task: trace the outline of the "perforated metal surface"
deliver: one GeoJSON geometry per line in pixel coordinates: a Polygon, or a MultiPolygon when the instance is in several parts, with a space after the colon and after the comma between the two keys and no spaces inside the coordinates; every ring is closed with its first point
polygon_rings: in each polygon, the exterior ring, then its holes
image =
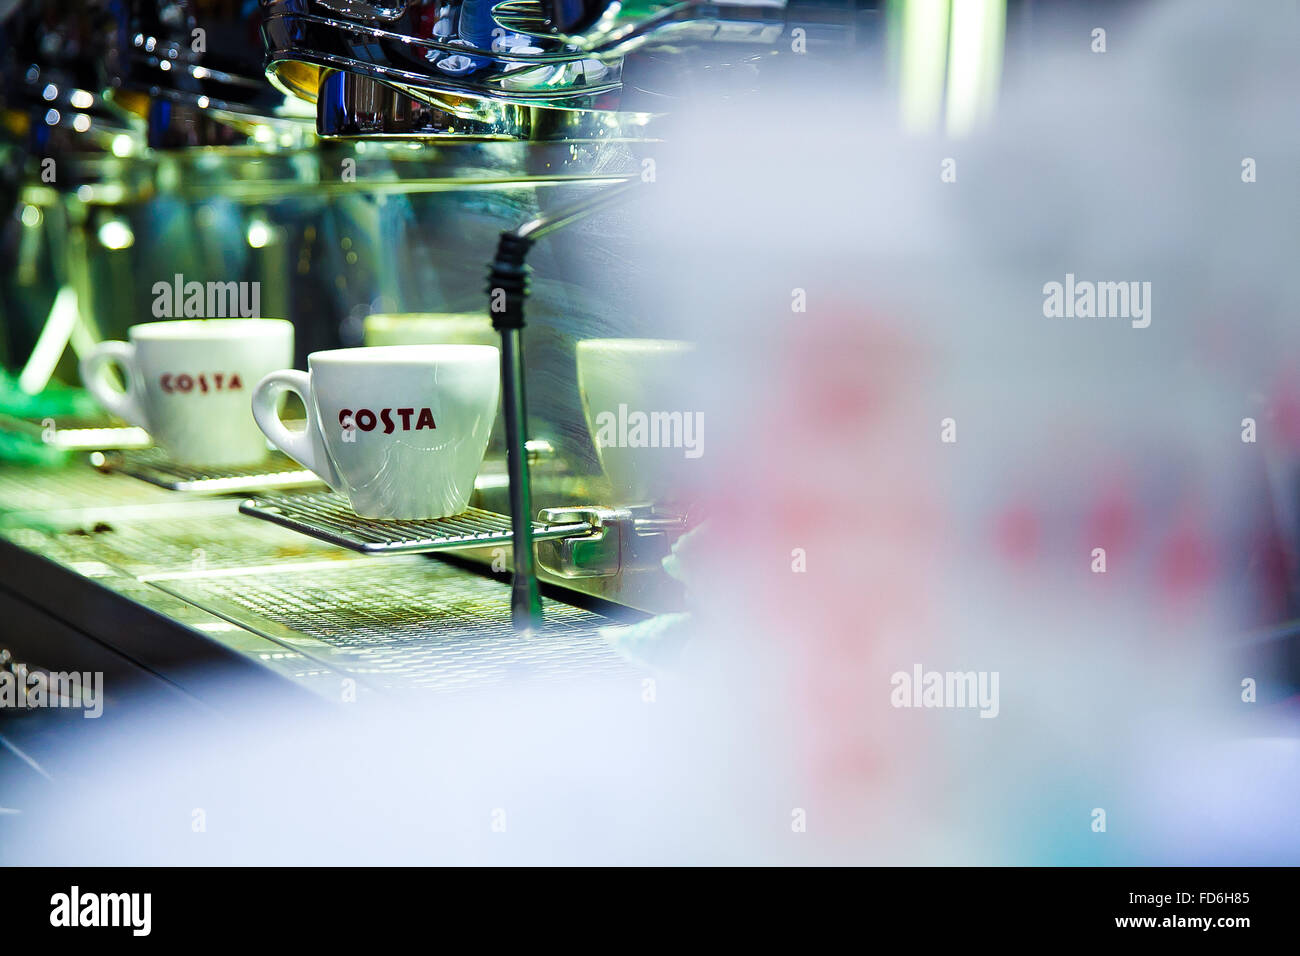
{"type": "Polygon", "coordinates": [[[111,514],[61,528],[57,533],[65,552],[81,560],[100,560],[146,580],[161,576],[196,575],[212,571],[329,560],[356,560],[359,556],[264,522],[250,521],[236,513],[232,501],[228,511],[210,513],[179,513],[169,509],[156,516],[133,515],[129,520],[119,520],[111,514]]]}
{"type": "MultiPolygon", "coordinates": [[[[359,518],[340,494],[326,493],[258,496],[241,504],[240,511],[338,545],[369,554],[405,554],[509,543],[512,536],[510,517],[475,508],[451,517],[421,521],[384,521],[359,518]]],[[[534,536],[537,540],[586,533],[591,527],[584,523],[546,524],[534,521],[534,536]]]]}
{"type": "Polygon", "coordinates": [[[123,473],[169,490],[197,494],[222,494],[318,486],[323,484],[317,475],[281,453],[272,453],[266,462],[253,466],[222,468],[198,468],[170,462],[160,450],[151,449],[144,451],[127,452],[105,458],[102,467],[123,473]]]}
{"type": "Polygon", "coordinates": [[[159,488],[148,486],[122,475],[101,473],[86,465],[77,464],[67,467],[51,468],[7,466],[0,470],[0,512],[46,512],[79,507],[145,504],[164,501],[173,496],[159,488]]]}
{"type": "Polygon", "coordinates": [[[510,627],[509,586],[436,559],[409,558],[377,561],[357,560],[303,574],[262,569],[255,573],[165,582],[162,586],[181,597],[257,628],[260,621],[272,622],[275,628],[258,628],[275,639],[383,689],[419,688],[445,690],[520,680],[631,679],[639,674],[606,643],[596,630],[613,622],[592,612],[554,601],[545,601],[545,624],[539,633],[520,635],[510,627]]]}
{"type": "Polygon", "coordinates": [[[143,428],[118,424],[106,416],[91,418],[63,416],[53,419],[30,419],[0,414],[0,430],[22,435],[36,441],[47,442],[58,448],[71,451],[83,450],[132,449],[148,448],[153,441],[143,428]]]}

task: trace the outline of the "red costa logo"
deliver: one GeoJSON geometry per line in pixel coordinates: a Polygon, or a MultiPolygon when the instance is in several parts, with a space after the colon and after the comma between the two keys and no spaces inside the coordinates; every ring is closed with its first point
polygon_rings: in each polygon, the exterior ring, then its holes
{"type": "Polygon", "coordinates": [[[228,375],[224,373],[200,373],[196,375],[184,374],[165,374],[161,376],[160,382],[162,390],[166,393],[189,393],[197,389],[200,393],[243,390],[242,380],[237,372],[228,375]]]}
{"type": "Polygon", "coordinates": [[[391,434],[399,425],[394,422],[393,413],[400,417],[400,428],[404,431],[437,428],[430,408],[418,408],[382,409],[377,413],[369,409],[342,409],[339,414],[339,423],[345,431],[356,429],[367,432],[374,430],[382,422],[384,434],[391,434]],[[414,415],[415,419],[414,425],[411,420],[414,415]]]}

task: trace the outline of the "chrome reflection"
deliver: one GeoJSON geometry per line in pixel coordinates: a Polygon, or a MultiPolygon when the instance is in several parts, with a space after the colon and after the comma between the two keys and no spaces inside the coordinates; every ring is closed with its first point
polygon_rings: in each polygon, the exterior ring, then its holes
{"type": "Polygon", "coordinates": [[[268,77],[284,91],[314,101],[325,70],[340,70],[364,75],[405,90],[416,100],[438,94],[487,99],[526,105],[584,109],[616,109],[620,81],[618,60],[607,61],[560,39],[504,27],[493,15],[493,4],[485,0],[455,0],[445,3],[402,3],[383,7],[368,3],[328,0],[264,0],[262,33],[268,52],[268,77]]]}

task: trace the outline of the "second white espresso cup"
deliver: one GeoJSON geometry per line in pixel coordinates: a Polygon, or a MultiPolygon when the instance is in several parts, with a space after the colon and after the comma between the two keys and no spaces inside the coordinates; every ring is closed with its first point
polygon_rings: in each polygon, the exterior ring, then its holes
{"type": "Polygon", "coordinates": [[[466,511],[497,409],[499,393],[499,350],[483,345],[408,345],[343,349],[311,353],[307,372],[282,369],[263,378],[253,392],[253,416],[273,444],[320,476],[347,499],[358,515],[365,518],[415,520],[445,517],[466,511]],[[278,415],[279,400],[286,390],[299,394],[307,410],[306,431],[289,431],[278,415]]]}
{"type": "Polygon", "coordinates": [[[576,345],[577,378],[583,410],[597,454],[618,505],[643,502],[667,503],[680,496],[686,484],[695,474],[703,447],[703,412],[682,407],[687,383],[698,377],[691,374],[694,345],[685,341],[629,338],[579,340],[576,345]]]}
{"type": "Polygon", "coordinates": [[[80,372],[85,386],[103,407],[130,423],[144,428],[175,462],[201,466],[239,466],[256,464],[268,457],[268,445],[249,412],[249,394],[256,383],[270,371],[293,361],[293,323],[279,319],[198,319],[144,323],[128,329],[129,342],[111,341],[100,343],[81,361],[80,372]],[[111,384],[107,368],[114,363],[124,371],[126,391],[111,384]]]}

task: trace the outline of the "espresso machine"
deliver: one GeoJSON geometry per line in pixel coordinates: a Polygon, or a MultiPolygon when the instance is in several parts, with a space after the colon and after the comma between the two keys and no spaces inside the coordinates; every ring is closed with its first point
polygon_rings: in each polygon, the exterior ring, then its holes
{"type": "Polygon", "coordinates": [[[703,91],[737,96],[807,65],[805,44],[853,45],[875,36],[881,24],[875,4],[668,4],[278,0],[255,4],[198,0],[85,1],[81,45],[72,46],[48,3],[20,3],[4,24],[24,36],[7,71],[7,112],[42,117],[46,87],[94,104],[67,120],[96,178],[33,187],[50,143],[16,140],[9,234],[41,251],[40,281],[4,298],[9,368],[18,374],[36,353],[42,374],[25,380],[34,395],[75,394],[77,409],[9,410],[45,457],[0,466],[0,605],[23,625],[5,639],[5,666],[54,671],[95,666],[112,692],[134,688],[225,704],[233,687],[263,687],[332,703],[416,691],[454,692],[513,680],[590,678],[640,681],[647,664],[621,653],[617,636],[688,608],[686,586],[670,572],[674,549],[698,524],[690,474],[664,472],[599,441],[597,413],[631,403],[653,407],[691,358],[691,343],[666,339],[652,313],[627,296],[642,276],[626,209],[652,200],[655,146],[672,135],[674,105],[703,91]],[[86,406],[73,360],[92,346],[159,317],[157,286],[184,281],[246,283],[260,289],[260,315],[294,323],[296,368],[314,351],[393,342],[485,341],[499,347],[502,405],[465,514],[427,522],[362,519],[315,474],[283,455],[255,468],[193,468],[171,461],[137,428],[86,406]],[[32,53],[81,65],[86,77],[59,83],[32,53]],[[55,256],[54,208],[76,227],[55,256]],[[77,429],[71,411],[99,418],[77,429]]]}
{"type": "MultiPolygon", "coordinates": [[[[536,241],[558,231],[561,244],[575,224],[603,212],[600,245],[608,249],[620,242],[607,213],[644,192],[642,171],[675,98],[690,94],[691,85],[755,83],[758,64],[797,18],[801,36],[843,44],[874,11],[848,4],[794,9],[737,4],[473,3],[381,5],[277,0],[264,5],[268,78],[285,92],[315,103],[318,134],[334,139],[369,140],[402,137],[440,144],[471,136],[526,141],[532,157],[543,144],[560,143],[581,151],[609,180],[573,199],[539,195],[537,213],[502,231],[489,272],[490,312],[501,342],[506,482],[483,492],[492,512],[512,515],[513,623],[524,630],[541,621],[537,579],[655,612],[678,607],[681,591],[663,576],[663,561],[692,520],[686,510],[644,498],[644,489],[592,487],[580,480],[557,481],[549,466],[584,459],[576,474],[590,470],[592,450],[548,433],[537,444],[552,454],[560,447],[560,462],[538,462],[535,492],[528,444],[533,431],[525,398],[526,369],[538,368],[526,358],[523,313],[529,282],[525,258],[536,241]]],[[[409,539],[380,542],[339,532],[340,511],[323,501],[327,513],[314,514],[312,501],[247,504],[245,511],[339,543],[372,551],[437,546],[438,534],[423,528],[409,539]]],[[[583,256],[593,244],[580,235],[566,244],[566,254],[583,256]]],[[[463,556],[486,562],[491,552],[470,547],[463,556]]],[[[559,423],[552,412],[539,426],[552,432],[559,423]]]]}

